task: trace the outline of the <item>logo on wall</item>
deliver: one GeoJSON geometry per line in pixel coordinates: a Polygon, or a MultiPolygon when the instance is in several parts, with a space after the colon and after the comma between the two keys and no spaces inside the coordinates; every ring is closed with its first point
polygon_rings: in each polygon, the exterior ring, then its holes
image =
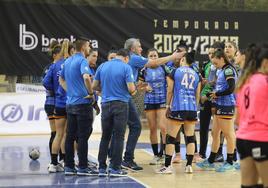
{"type": "MultiPolygon", "coordinates": [[[[26,24],[19,24],[19,46],[24,50],[32,50],[36,48],[39,42],[37,34],[31,31],[27,31],[26,28],[26,24]]],[[[74,36],[75,35],[70,35],[69,38],[60,38],[48,37],[44,34],[41,34],[39,37],[41,45],[41,51],[43,52],[47,52],[49,49],[49,45],[50,45],[52,41],[57,41],[60,43],[64,41],[65,40],[67,40],[73,43],[77,40],[76,39],[74,36]]],[[[98,48],[98,41],[94,39],[95,40],[91,39],[93,40],[90,40],[93,48],[98,48]]]]}
{"type": "Polygon", "coordinates": [[[14,104],[8,104],[6,105],[2,108],[1,113],[2,120],[7,122],[9,123],[13,123],[18,121],[21,120],[21,119],[23,115],[23,111],[20,105],[14,104]]]}
{"type": "Polygon", "coordinates": [[[22,49],[27,50],[31,50],[37,47],[38,43],[38,38],[36,34],[30,31],[26,31],[26,25],[24,24],[20,24],[19,27],[19,38],[20,42],[19,44],[22,49]]]}

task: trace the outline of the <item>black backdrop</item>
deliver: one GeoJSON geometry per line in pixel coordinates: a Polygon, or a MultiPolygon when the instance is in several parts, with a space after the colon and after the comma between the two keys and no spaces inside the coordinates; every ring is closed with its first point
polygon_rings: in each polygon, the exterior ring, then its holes
{"type": "Polygon", "coordinates": [[[234,40],[243,48],[250,42],[264,41],[268,39],[268,27],[267,23],[268,13],[225,12],[199,12],[158,10],[146,9],[132,9],[82,6],[73,4],[64,5],[15,2],[6,2],[0,1],[0,73],[12,75],[41,75],[43,69],[50,61],[46,53],[50,39],[60,40],[66,38],[74,41],[77,36],[84,36],[92,39],[93,46],[99,48],[100,55],[104,58],[108,50],[113,46],[121,49],[125,40],[130,37],[135,37],[140,38],[145,51],[151,47],[156,47],[162,55],[170,53],[173,51],[181,38],[187,41],[189,45],[198,50],[200,54],[197,59],[200,61],[206,60],[206,51],[208,46],[216,40],[234,40]]]}

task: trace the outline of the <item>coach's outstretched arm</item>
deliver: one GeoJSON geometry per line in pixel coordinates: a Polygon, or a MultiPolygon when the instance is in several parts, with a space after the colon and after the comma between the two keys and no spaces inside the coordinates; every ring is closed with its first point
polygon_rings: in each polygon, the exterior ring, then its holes
{"type": "Polygon", "coordinates": [[[184,56],[185,52],[179,52],[175,51],[173,54],[168,56],[156,59],[150,59],[149,58],[148,63],[145,64],[145,67],[154,68],[164,64],[170,61],[175,61],[176,59],[180,59],[184,56]]]}

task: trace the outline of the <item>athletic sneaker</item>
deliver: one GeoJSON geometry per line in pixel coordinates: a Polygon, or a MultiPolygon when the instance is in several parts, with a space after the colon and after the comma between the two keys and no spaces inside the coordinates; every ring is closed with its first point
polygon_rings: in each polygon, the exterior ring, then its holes
{"type": "Polygon", "coordinates": [[[67,175],[76,175],[77,171],[76,172],[75,168],[73,168],[65,167],[64,170],[64,174],[67,175]]]}
{"type": "Polygon", "coordinates": [[[193,173],[193,169],[191,165],[187,165],[185,169],[185,173],[193,174],[191,173],[193,173]]]}
{"type": "Polygon", "coordinates": [[[211,163],[210,164],[206,158],[205,160],[201,161],[203,162],[198,162],[197,161],[196,166],[204,170],[210,171],[214,171],[215,169],[215,164],[211,163]]]}
{"type": "Polygon", "coordinates": [[[136,162],[132,161],[122,161],[122,165],[121,163],[122,168],[127,169],[134,171],[140,171],[144,169],[142,167],[137,165],[136,162]]]}
{"type": "Polygon", "coordinates": [[[77,173],[78,176],[97,176],[99,174],[98,171],[88,168],[85,168],[81,169],[83,168],[78,168],[77,173]]]}
{"type": "Polygon", "coordinates": [[[96,162],[88,160],[88,168],[93,169],[95,169],[96,170],[98,166],[98,164],[96,162]]]}
{"type": "Polygon", "coordinates": [[[149,165],[155,165],[159,164],[160,160],[160,157],[156,156],[155,155],[151,161],[150,161],[149,165]]]}
{"type": "Polygon", "coordinates": [[[181,163],[182,162],[181,155],[180,154],[176,154],[172,161],[172,163],[181,163]]]}
{"type": "Polygon", "coordinates": [[[165,163],[165,156],[163,155],[164,156],[159,156],[159,160],[158,163],[162,165],[165,163]]]}
{"type": "Polygon", "coordinates": [[[240,170],[241,166],[240,168],[240,164],[239,161],[237,161],[233,163],[233,167],[234,166],[236,170],[240,170]]]}
{"type": "Polygon", "coordinates": [[[217,171],[215,172],[222,172],[231,171],[235,171],[236,170],[235,167],[227,162],[225,162],[215,170],[217,171]]]}
{"type": "Polygon", "coordinates": [[[106,177],[108,174],[106,170],[107,169],[99,169],[99,171],[98,176],[101,177],[106,177]]]}
{"type": "Polygon", "coordinates": [[[193,161],[193,163],[202,162],[204,159],[197,153],[195,153],[194,156],[192,163],[193,161]]]}
{"type": "Polygon", "coordinates": [[[125,171],[121,169],[116,170],[112,168],[109,168],[108,171],[108,175],[112,177],[120,177],[127,176],[128,173],[125,171]]]}
{"type": "Polygon", "coordinates": [[[158,174],[172,174],[173,172],[172,171],[172,167],[171,166],[165,167],[167,166],[163,166],[155,172],[158,174]]]}
{"type": "Polygon", "coordinates": [[[215,159],[214,162],[224,162],[224,159],[223,154],[217,154],[215,159]]]}
{"type": "Polygon", "coordinates": [[[65,160],[60,160],[59,163],[64,169],[65,164],[64,161],[65,160]]]}
{"type": "Polygon", "coordinates": [[[49,164],[48,171],[50,173],[63,172],[64,170],[64,168],[59,164],[57,165],[49,164]]]}

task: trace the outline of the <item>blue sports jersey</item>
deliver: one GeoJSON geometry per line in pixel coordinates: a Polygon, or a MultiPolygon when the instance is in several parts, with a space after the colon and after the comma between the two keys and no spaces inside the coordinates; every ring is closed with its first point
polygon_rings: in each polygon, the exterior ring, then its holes
{"type": "Polygon", "coordinates": [[[53,91],[55,95],[55,106],[57,107],[64,108],[66,105],[66,94],[64,90],[59,84],[59,76],[64,63],[65,59],[62,58],[52,65],[50,67],[46,75],[43,80],[43,84],[47,90],[53,90],[53,91]]]}
{"type": "Polygon", "coordinates": [[[171,76],[174,81],[173,98],[172,102],[171,111],[197,111],[196,96],[197,89],[200,79],[199,81],[199,76],[191,67],[187,66],[183,66],[173,70],[171,76]]]}
{"type": "Polygon", "coordinates": [[[66,81],[67,91],[67,99],[66,103],[69,105],[84,104],[90,104],[92,101],[92,99],[85,99],[85,98],[88,94],[87,88],[86,87],[84,83],[83,74],[89,74],[90,76],[90,73],[87,60],[83,55],[82,53],[77,53],[67,59],[66,60],[64,64],[63,68],[61,72],[61,77],[66,81]]]}
{"type": "MultiPolygon", "coordinates": [[[[46,89],[46,96],[45,105],[55,105],[55,95],[53,91],[54,90],[50,90],[46,89]]],[[[44,78],[48,72],[49,68],[52,64],[52,63],[48,65],[44,68],[43,78],[44,80],[44,78]]]]}
{"type": "Polygon", "coordinates": [[[100,82],[101,87],[102,99],[102,103],[105,102],[113,101],[118,100],[124,102],[129,102],[131,95],[130,95],[128,90],[127,83],[130,83],[134,82],[134,78],[131,67],[119,59],[116,59],[116,58],[109,61],[100,65],[97,70],[94,79],[100,82]]]}
{"type": "MultiPolygon", "coordinates": [[[[220,92],[224,91],[229,87],[227,81],[228,79],[233,78],[236,80],[237,80],[237,74],[235,68],[228,64],[225,64],[223,68],[218,71],[218,77],[216,83],[216,92],[220,92]]],[[[232,92],[232,94],[223,96],[220,96],[216,98],[216,103],[217,105],[226,106],[234,106],[235,104],[235,96],[232,92]]]]}
{"type": "Polygon", "coordinates": [[[133,53],[132,54],[131,52],[130,57],[128,64],[131,66],[133,73],[135,82],[136,80],[137,82],[138,76],[138,74],[139,70],[143,68],[148,61],[148,59],[143,57],[143,56],[138,55],[133,53]]]}
{"type": "Polygon", "coordinates": [[[144,103],[147,104],[161,104],[166,102],[166,98],[167,86],[166,77],[167,73],[163,65],[158,67],[153,69],[154,68],[148,68],[144,69],[143,73],[144,81],[148,83],[151,87],[152,88],[152,92],[146,92],[144,98],[144,103]]]}
{"type": "MultiPolygon", "coordinates": [[[[95,74],[95,70],[89,66],[90,75],[92,79],[92,83],[93,82],[95,74]]],[[[93,94],[94,93],[95,100],[98,101],[98,96],[94,90],[93,94]]]]}

